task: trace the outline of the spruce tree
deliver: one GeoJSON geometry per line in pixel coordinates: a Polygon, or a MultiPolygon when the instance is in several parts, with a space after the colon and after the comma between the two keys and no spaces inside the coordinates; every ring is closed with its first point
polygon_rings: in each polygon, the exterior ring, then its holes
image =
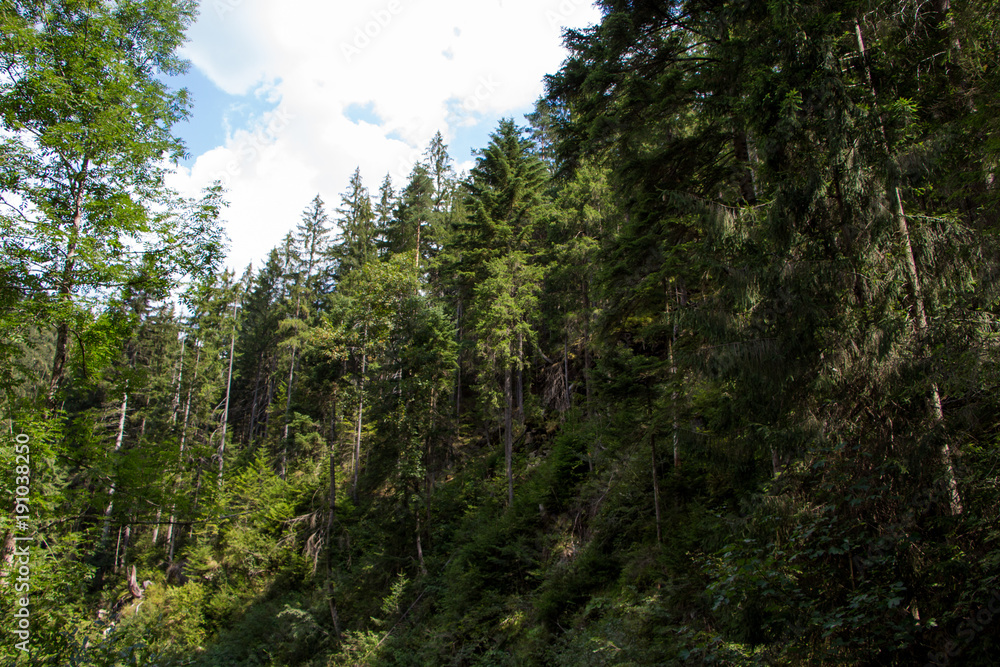
{"type": "Polygon", "coordinates": [[[524,350],[533,338],[531,319],[542,270],[534,263],[535,233],[542,210],[545,174],[543,165],[512,121],[504,119],[491,137],[491,143],[481,153],[467,183],[466,207],[469,217],[457,230],[461,259],[457,268],[472,289],[470,298],[477,353],[488,364],[479,378],[492,409],[501,409],[509,503],[513,503],[513,417],[516,402],[519,417],[523,424],[523,390],[524,350]]]}
{"type": "MultiPolygon", "coordinates": [[[[347,191],[341,195],[341,207],[336,210],[339,215],[338,223],[340,228],[339,243],[335,251],[338,261],[338,274],[341,280],[352,271],[362,267],[377,256],[377,233],[378,225],[381,221],[376,219],[368,189],[363,184],[359,168],[357,168],[351,178],[347,191]]],[[[391,199],[391,185],[388,193],[387,197],[391,199]]]]}

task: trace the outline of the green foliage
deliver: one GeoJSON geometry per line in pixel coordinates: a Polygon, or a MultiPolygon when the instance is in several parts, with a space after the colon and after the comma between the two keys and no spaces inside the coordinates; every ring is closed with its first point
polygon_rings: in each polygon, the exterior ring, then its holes
{"type": "MultiPolygon", "coordinates": [[[[318,196],[259,271],[219,271],[223,190],[216,184],[198,202],[175,200],[160,184],[159,159],[180,147],[168,134],[187,102],[153,79],[180,66],[174,54],[193,7],[181,1],[4,6],[0,56],[12,78],[0,91],[6,140],[0,148],[0,186],[28,202],[18,217],[0,216],[0,374],[8,439],[0,443],[0,464],[17,471],[13,435],[30,436],[32,497],[26,529],[12,511],[0,518],[5,557],[19,529],[32,535],[32,656],[0,647],[0,658],[13,664],[146,665],[833,665],[992,664],[997,648],[990,605],[1000,588],[998,461],[997,123],[996,10],[991,4],[674,3],[666,7],[606,0],[599,25],[565,34],[570,54],[524,129],[503,119],[461,184],[439,132],[399,193],[386,176],[374,201],[356,170],[336,212],[341,236],[331,245],[324,202],[318,196]],[[184,277],[179,315],[170,295],[184,277]],[[150,242],[129,260],[129,239],[150,242]]],[[[0,612],[9,617],[18,601],[4,584],[0,612]]],[[[10,497],[20,482],[7,476],[0,483],[10,497]]]]}

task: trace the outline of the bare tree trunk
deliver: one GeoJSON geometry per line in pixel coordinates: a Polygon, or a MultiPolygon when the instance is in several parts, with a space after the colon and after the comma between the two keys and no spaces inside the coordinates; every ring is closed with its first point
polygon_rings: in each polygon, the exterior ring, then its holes
{"type": "Polygon", "coordinates": [[[564,344],[564,363],[563,363],[565,391],[565,397],[567,410],[571,409],[572,405],[570,386],[570,380],[568,362],[568,355],[569,337],[570,335],[568,321],[567,326],[566,336],[564,344]]]}
{"type": "MultiPolygon", "coordinates": [[[[679,443],[679,422],[677,366],[674,357],[674,347],[676,343],[678,331],[677,314],[672,306],[669,285],[666,288],[666,313],[671,318],[673,326],[671,339],[668,343],[668,359],[670,370],[670,379],[672,387],[671,396],[672,430],[672,436],[674,468],[679,468],[680,464],[679,443]]],[[[675,296],[679,296],[675,290],[675,296]]]]}
{"type": "MultiPolygon", "coordinates": [[[[202,480],[202,476],[204,465],[207,461],[203,457],[199,457],[198,464],[196,472],[195,485],[193,497],[193,501],[191,514],[196,515],[198,510],[199,504],[200,491],[202,480]]],[[[188,525],[188,530],[189,536],[192,532],[192,527],[190,523],[188,525]]]]}
{"type": "Polygon", "coordinates": [[[329,449],[329,472],[330,476],[328,520],[327,524],[328,536],[332,534],[333,527],[335,519],[336,505],[336,467],[338,430],[337,429],[337,400],[335,392],[332,399],[331,412],[330,440],[329,449]]]}
{"type": "Polygon", "coordinates": [[[200,358],[201,347],[197,338],[194,342],[196,349],[196,359],[191,384],[187,393],[184,416],[182,426],[180,445],[180,451],[183,455],[189,421],[193,390],[197,380],[198,369],[200,358]]]}
{"type": "Polygon", "coordinates": [[[178,370],[176,376],[176,388],[173,399],[171,409],[171,424],[175,425],[177,421],[177,417],[179,410],[182,384],[183,380],[183,371],[184,355],[186,347],[182,341],[180,358],[178,364],[178,370]]]}
{"type": "Polygon", "coordinates": [[[224,459],[231,391],[231,385],[234,355],[236,324],[236,314],[237,304],[234,300],[233,309],[233,324],[229,354],[229,358],[225,404],[222,420],[220,443],[218,451],[218,485],[221,490],[223,483],[224,459]]]}
{"type": "Polygon", "coordinates": [[[519,423],[523,426],[525,421],[524,408],[523,373],[524,362],[523,347],[523,335],[518,332],[518,368],[516,394],[517,402],[517,412],[519,423]]]}
{"type": "Polygon", "coordinates": [[[246,436],[247,441],[252,448],[254,442],[255,430],[259,408],[259,398],[261,379],[261,373],[262,359],[258,359],[256,366],[254,389],[251,405],[251,413],[246,436]]]}
{"type": "MultiPolygon", "coordinates": [[[[424,525],[430,527],[430,505],[432,494],[433,481],[432,460],[432,443],[430,434],[425,438],[424,457],[424,467],[425,471],[424,480],[424,525]]],[[[422,528],[419,507],[416,512],[416,547],[421,571],[426,577],[427,571],[424,562],[422,543],[422,528]]],[[[431,416],[429,422],[430,432],[433,433],[435,424],[437,389],[433,387],[431,391],[430,404],[431,416]]]]}
{"type": "Polygon", "coordinates": [[[416,228],[416,237],[415,260],[415,270],[419,271],[420,259],[420,253],[421,231],[422,223],[418,216],[416,228]]]}
{"type": "MultiPolygon", "coordinates": [[[[361,372],[359,378],[359,398],[355,438],[352,499],[357,503],[358,493],[359,471],[361,460],[361,445],[363,420],[364,390],[367,355],[363,348],[362,355],[361,372]]],[[[364,329],[364,339],[363,347],[367,342],[367,323],[364,329]]]]}
{"type": "Polygon", "coordinates": [[[657,457],[655,426],[651,425],[650,439],[651,449],[651,466],[653,483],[657,544],[662,544],[661,511],[659,476],[657,457]]]}
{"type": "Polygon", "coordinates": [[[677,333],[677,326],[675,322],[674,326],[673,337],[670,343],[668,353],[672,379],[674,383],[674,387],[671,393],[672,423],[672,437],[674,468],[680,468],[679,433],[679,416],[677,382],[677,368],[674,360],[673,347],[676,341],[677,333]]]}
{"type": "Polygon", "coordinates": [[[334,599],[332,581],[332,572],[328,569],[328,576],[326,585],[328,605],[334,627],[335,635],[338,641],[342,639],[342,633],[339,621],[339,617],[334,599]]]}
{"type": "Polygon", "coordinates": [[[262,423],[261,431],[265,436],[268,430],[272,413],[268,408],[273,402],[276,392],[274,377],[276,371],[277,361],[276,355],[270,361],[267,373],[265,399],[263,402],[262,423]]]}
{"type": "Polygon", "coordinates": [[[416,517],[416,547],[419,566],[422,574],[426,577],[428,573],[425,563],[423,553],[421,542],[421,524],[419,508],[418,507],[415,513],[416,517]]]}
{"type": "Polygon", "coordinates": [[[115,570],[119,571],[125,567],[126,562],[127,550],[130,544],[132,530],[131,518],[124,528],[124,535],[121,546],[121,552],[120,559],[116,565],[115,570]]]}
{"type": "MultiPolygon", "coordinates": [[[[103,522],[101,544],[105,546],[109,532],[111,516],[113,510],[114,496],[116,488],[116,479],[113,472],[112,480],[109,491],[109,501],[106,509],[104,513],[104,518],[103,522]]],[[[126,417],[128,397],[127,388],[123,395],[123,400],[121,404],[119,416],[119,425],[114,450],[115,455],[119,452],[123,443],[124,432],[126,417]]]]}
{"type": "Polygon", "coordinates": [[[504,393],[505,399],[504,424],[504,444],[506,473],[508,489],[508,506],[512,506],[513,502],[512,457],[512,386],[511,369],[508,367],[505,371],[504,393]]]}
{"type": "MultiPolygon", "coordinates": [[[[192,379],[187,394],[180,441],[179,445],[178,468],[178,475],[183,464],[183,457],[185,449],[186,437],[189,421],[193,389],[197,379],[201,348],[195,339],[196,359],[192,379]]],[[[177,528],[175,524],[176,514],[176,502],[172,502],[168,530],[167,540],[169,545],[168,554],[168,562],[172,564],[176,546],[177,528]]],[[[177,493],[178,482],[174,482],[173,493],[177,493]]]]}
{"type": "Polygon", "coordinates": [[[329,610],[337,639],[341,639],[341,629],[333,592],[333,539],[336,514],[336,465],[338,440],[337,397],[335,389],[332,397],[329,454],[329,469],[330,479],[328,511],[326,533],[326,557],[327,563],[326,592],[329,610]]]}
{"type": "MultiPolygon", "coordinates": [[[[914,303],[915,319],[914,325],[920,339],[925,339],[929,329],[924,299],[911,241],[907,219],[903,206],[900,188],[893,174],[892,181],[887,187],[893,214],[898,230],[903,242],[905,268],[914,303]]],[[[962,514],[963,509],[950,449],[947,442],[943,442],[938,449],[938,456],[945,473],[945,478],[949,494],[949,509],[952,515],[962,514]]],[[[857,42],[870,91],[877,110],[877,95],[867,58],[867,54],[860,22],[855,22],[857,42]]],[[[930,393],[929,404],[935,426],[943,422],[943,412],[938,385],[933,381],[930,393]]],[[[879,115],[880,127],[884,149],[888,157],[889,147],[884,122],[879,115]]]]}
{"type": "MultiPolygon", "coordinates": [[[[180,358],[178,364],[178,369],[174,379],[176,386],[171,408],[171,424],[176,425],[180,405],[180,401],[183,378],[183,364],[186,345],[182,341],[180,358]]],[[[153,547],[157,545],[159,540],[160,522],[163,508],[162,504],[158,504],[156,517],[152,540],[153,547]]]]}
{"type": "Polygon", "coordinates": [[[116,574],[118,571],[118,560],[121,544],[122,527],[120,527],[116,544],[116,548],[113,561],[113,565],[112,569],[116,574]]]}
{"type": "Polygon", "coordinates": [[[160,520],[162,515],[162,506],[158,505],[156,515],[153,534],[152,539],[152,543],[154,547],[158,543],[159,539],[160,520]]]}
{"type": "MultiPolygon", "coordinates": [[[[290,409],[293,391],[294,377],[297,355],[297,346],[293,345],[291,351],[291,356],[288,381],[286,387],[286,403],[284,415],[284,423],[282,441],[282,455],[280,465],[280,475],[281,479],[285,479],[286,474],[288,450],[288,441],[290,421],[290,409]]],[[[299,318],[301,305],[301,293],[296,300],[295,316],[296,320],[299,318]]],[[[308,274],[311,274],[311,260],[308,274]]]]}
{"type": "Polygon", "coordinates": [[[286,402],[284,418],[284,424],[282,440],[282,454],[280,464],[280,478],[285,480],[287,465],[289,429],[290,427],[290,410],[297,353],[297,348],[293,346],[291,352],[291,360],[286,395],[286,402]]]}

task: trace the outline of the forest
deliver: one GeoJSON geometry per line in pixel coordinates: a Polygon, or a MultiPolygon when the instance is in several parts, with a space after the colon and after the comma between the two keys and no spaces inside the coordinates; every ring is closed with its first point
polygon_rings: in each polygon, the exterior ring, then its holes
{"type": "Polygon", "coordinates": [[[3,0],[0,43],[0,487],[0,663],[18,666],[302,666],[995,665],[1000,639],[1000,5],[990,0],[716,0],[600,0],[601,22],[562,35],[569,54],[523,122],[504,118],[462,174],[439,132],[402,183],[356,170],[336,201],[308,200],[282,243],[243,272],[226,268],[226,190],[219,182],[191,200],[164,187],[165,170],[186,151],[172,128],[190,112],[192,99],[162,82],[188,65],[177,53],[199,9],[191,0],[3,0]]]}

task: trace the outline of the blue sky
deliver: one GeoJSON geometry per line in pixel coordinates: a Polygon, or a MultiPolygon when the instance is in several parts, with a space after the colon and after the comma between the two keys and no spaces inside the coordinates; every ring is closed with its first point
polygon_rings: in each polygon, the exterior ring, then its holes
{"type": "Polygon", "coordinates": [[[387,172],[398,190],[435,131],[442,131],[458,172],[472,167],[471,150],[483,147],[502,116],[521,122],[543,90],[542,77],[557,70],[567,54],[560,44],[562,27],[584,27],[599,21],[599,12],[586,0],[359,0],[349,3],[325,3],[314,0],[205,0],[182,53],[193,65],[187,74],[169,79],[170,86],[188,88],[194,100],[191,119],[174,127],[191,156],[175,166],[168,184],[192,198],[217,178],[228,187],[227,230],[231,240],[230,266],[240,270],[252,261],[258,268],[266,254],[300,219],[302,211],[318,192],[332,215],[355,167],[360,167],[366,185],[374,193],[387,172]]]}

